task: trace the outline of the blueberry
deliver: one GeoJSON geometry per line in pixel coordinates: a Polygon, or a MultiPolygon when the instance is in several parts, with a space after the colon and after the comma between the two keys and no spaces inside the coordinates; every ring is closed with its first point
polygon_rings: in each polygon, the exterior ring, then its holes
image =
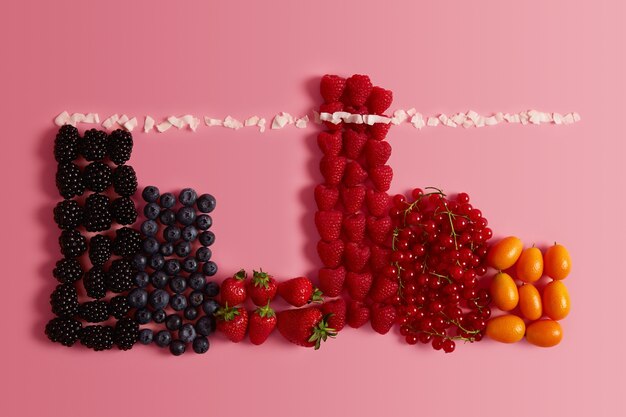
{"type": "Polygon", "coordinates": [[[196,201],[198,197],[196,192],[194,189],[190,188],[186,188],[180,191],[179,198],[180,203],[184,205],[185,206],[192,206],[196,201]]]}
{"type": "Polygon", "coordinates": [[[158,188],[154,186],[148,186],[143,189],[142,193],[142,197],[146,202],[153,203],[157,201],[159,197],[160,192],[158,188]]]}
{"type": "Polygon", "coordinates": [[[150,277],[151,284],[157,289],[164,289],[167,284],[169,280],[169,278],[165,272],[163,271],[155,271],[150,277]]]}
{"type": "Polygon", "coordinates": [[[210,194],[203,194],[197,199],[196,203],[199,211],[203,213],[210,213],[215,209],[216,205],[216,201],[215,197],[210,194]]]}
{"type": "Polygon", "coordinates": [[[181,238],[181,229],[176,226],[172,225],[167,227],[166,227],[163,232],[163,238],[168,242],[175,242],[181,238]]]}
{"type": "Polygon", "coordinates": [[[180,263],[178,260],[174,259],[169,259],[165,262],[164,269],[165,273],[169,275],[170,276],[174,276],[178,274],[180,272],[181,268],[180,263]]]}
{"type": "Polygon", "coordinates": [[[212,251],[207,247],[201,246],[196,252],[196,259],[200,262],[207,262],[211,259],[212,255],[212,251]]]}
{"type": "Polygon", "coordinates": [[[137,254],[133,259],[133,264],[138,271],[143,271],[146,269],[148,261],[146,256],[142,254],[137,254]]]}
{"type": "Polygon", "coordinates": [[[185,343],[190,343],[194,340],[196,336],[196,332],[192,323],[186,323],[179,329],[178,334],[179,339],[185,343]]]}
{"type": "Polygon", "coordinates": [[[182,323],[182,318],[177,314],[171,314],[166,317],[165,324],[167,328],[168,329],[173,331],[177,330],[181,327],[182,323]]]}
{"type": "Polygon", "coordinates": [[[155,220],[147,220],[142,223],[141,228],[141,232],[146,236],[150,237],[155,236],[158,231],[158,225],[155,220]]]}
{"type": "Polygon", "coordinates": [[[219,293],[219,288],[220,290],[219,284],[213,281],[209,281],[211,282],[207,282],[204,290],[207,297],[216,297],[219,293]]]}
{"type": "Polygon", "coordinates": [[[174,247],[173,243],[169,242],[168,242],[161,244],[159,251],[163,256],[170,256],[172,255],[174,251],[174,247]]]}
{"type": "Polygon", "coordinates": [[[165,193],[161,195],[160,199],[160,203],[161,207],[166,209],[171,208],[176,204],[176,200],[175,196],[171,193],[165,193]]]}
{"type": "Polygon", "coordinates": [[[183,241],[179,242],[175,245],[174,250],[177,256],[184,258],[190,255],[192,248],[191,243],[186,241],[183,241]]]}
{"type": "Polygon", "coordinates": [[[143,252],[148,255],[156,254],[159,250],[159,242],[153,237],[148,237],[143,241],[142,246],[143,252]]]}
{"type": "Polygon", "coordinates": [[[171,307],[176,311],[180,311],[184,310],[187,306],[187,301],[186,297],[182,294],[176,294],[171,297],[170,302],[171,307]]]}
{"type": "Polygon", "coordinates": [[[209,342],[207,338],[203,336],[197,336],[193,341],[192,347],[193,347],[194,352],[198,354],[202,354],[206,353],[209,349],[209,342]]]}
{"type": "Polygon", "coordinates": [[[149,310],[145,308],[142,308],[135,311],[135,319],[137,323],[141,324],[145,324],[149,323],[152,319],[152,314],[149,310]]]}
{"type": "Polygon", "coordinates": [[[142,288],[135,288],[128,293],[127,300],[128,303],[131,308],[141,308],[146,306],[148,301],[148,294],[146,290],[142,288]]]}
{"type": "Polygon", "coordinates": [[[194,307],[196,307],[201,306],[204,300],[204,294],[199,290],[193,290],[189,295],[189,304],[194,307]]]}
{"type": "Polygon", "coordinates": [[[148,345],[153,342],[153,331],[150,329],[141,329],[139,333],[139,338],[138,340],[141,344],[148,345]]]}
{"type": "Polygon", "coordinates": [[[200,244],[203,246],[212,246],[215,241],[215,234],[211,231],[206,231],[201,233],[200,232],[199,238],[200,244]]]}
{"type": "Polygon", "coordinates": [[[204,301],[202,305],[202,308],[205,313],[205,314],[210,315],[214,314],[220,307],[219,303],[213,299],[209,299],[209,300],[204,301]]]}
{"type": "Polygon", "coordinates": [[[205,278],[203,274],[199,272],[195,272],[191,274],[190,274],[188,278],[188,286],[194,290],[201,290],[205,288],[206,282],[205,278]]]}
{"type": "Polygon", "coordinates": [[[169,293],[166,291],[161,289],[153,290],[149,296],[149,302],[152,307],[157,310],[166,308],[169,303],[170,299],[169,293]]]}
{"type": "Polygon", "coordinates": [[[192,273],[197,271],[198,267],[198,263],[195,258],[191,257],[187,257],[189,258],[185,258],[182,264],[182,268],[185,272],[192,273]]]}
{"type": "Polygon", "coordinates": [[[203,316],[197,320],[195,327],[197,334],[204,336],[208,336],[211,332],[215,331],[216,325],[214,316],[203,316]]]}
{"type": "Polygon", "coordinates": [[[156,344],[160,347],[166,347],[170,344],[172,340],[172,336],[170,332],[166,330],[160,330],[156,335],[155,340],[156,344]]]}
{"type": "Polygon", "coordinates": [[[186,290],[187,286],[186,281],[183,277],[179,276],[177,276],[170,280],[170,284],[169,285],[172,291],[178,294],[182,293],[186,290]]]}
{"type": "Polygon", "coordinates": [[[191,306],[187,306],[184,311],[184,315],[185,319],[192,321],[196,319],[198,315],[198,312],[196,308],[191,306]]]}
{"type": "Polygon", "coordinates": [[[181,224],[186,226],[189,225],[193,224],[196,218],[196,214],[195,210],[191,207],[182,207],[177,211],[176,215],[177,221],[181,224]]]}
{"type": "Polygon", "coordinates": [[[171,225],[175,224],[176,220],[176,214],[170,209],[166,209],[161,212],[161,213],[159,217],[161,223],[165,225],[171,225]]]}
{"type": "Polygon", "coordinates": [[[169,346],[170,352],[175,356],[179,356],[185,353],[186,347],[185,343],[180,340],[173,340],[169,346]]]}
{"type": "Polygon", "coordinates": [[[195,241],[197,239],[198,233],[197,229],[192,225],[190,225],[185,227],[182,231],[182,237],[184,241],[191,242],[195,241]]]}
{"type": "Polygon", "coordinates": [[[152,313],[152,317],[154,322],[159,324],[164,322],[166,318],[166,312],[162,309],[157,309],[152,313]]]}
{"type": "Polygon", "coordinates": [[[214,261],[210,261],[203,264],[203,273],[207,276],[212,276],[216,274],[217,272],[217,266],[214,261]]]}
{"type": "Polygon", "coordinates": [[[212,225],[212,217],[206,214],[204,214],[199,216],[196,219],[196,223],[197,227],[201,230],[208,230],[212,225]]]}
{"type": "Polygon", "coordinates": [[[159,217],[160,211],[160,207],[155,203],[148,203],[144,208],[144,215],[145,215],[147,219],[152,220],[157,219],[155,218],[159,217]]]}
{"type": "Polygon", "coordinates": [[[150,276],[145,272],[140,272],[135,275],[134,282],[137,287],[141,288],[145,288],[150,282],[150,276]]]}
{"type": "Polygon", "coordinates": [[[164,256],[158,253],[155,253],[150,257],[148,261],[148,265],[154,270],[160,270],[163,268],[165,261],[164,256]]]}

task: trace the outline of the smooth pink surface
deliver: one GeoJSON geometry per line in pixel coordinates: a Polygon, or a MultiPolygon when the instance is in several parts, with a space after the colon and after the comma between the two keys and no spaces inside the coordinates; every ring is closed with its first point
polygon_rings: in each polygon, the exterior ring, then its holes
{"type": "MultiPolygon", "coordinates": [[[[314,2],[142,2],[16,1],[4,5],[0,20],[3,56],[2,75],[2,265],[2,319],[0,416],[237,415],[311,416],[316,415],[482,415],[505,416],[624,415],[623,390],[625,383],[623,292],[624,179],[625,13],[623,2],[526,1],[522,2],[340,2],[327,0],[314,2]],[[62,110],[160,116],[189,113],[243,118],[252,114],[270,116],[282,110],[301,115],[318,105],[317,82],[322,73],[355,74],[370,74],[374,82],[395,92],[394,108],[415,107],[428,114],[469,110],[515,112],[527,109],[581,113],[583,122],[567,127],[503,125],[475,130],[435,128],[418,132],[408,125],[391,129],[393,192],[431,185],[469,193],[498,236],[516,234],[529,244],[545,245],[555,240],[569,246],[575,267],[567,282],[574,307],[563,323],[565,339],[557,348],[541,349],[522,342],[511,346],[488,341],[460,347],[451,355],[402,344],[398,335],[379,336],[368,329],[346,331],[318,352],[288,345],[276,334],[262,347],[230,344],[215,336],[210,353],[173,358],[153,347],[97,354],[82,348],[69,349],[49,343],[42,333],[49,316],[48,295],[55,284],[50,271],[59,254],[50,211],[55,203],[52,118],[62,110]]],[[[206,128],[197,133],[137,134],[132,163],[139,173],[141,185],[156,183],[165,191],[190,186],[217,195],[215,256],[224,273],[261,267],[284,279],[316,270],[312,188],[320,179],[316,166],[319,155],[314,143],[315,128],[259,133],[206,128]]]]}

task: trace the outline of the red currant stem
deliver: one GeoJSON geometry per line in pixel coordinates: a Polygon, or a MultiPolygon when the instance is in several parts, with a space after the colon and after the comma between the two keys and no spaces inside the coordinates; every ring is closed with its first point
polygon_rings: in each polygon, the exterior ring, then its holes
{"type": "Polygon", "coordinates": [[[469,330],[464,328],[458,321],[459,320],[450,319],[450,322],[456,326],[464,332],[468,334],[476,334],[480,332],[480,330],[469,330]]]}
{"type": "Polygon", "coordinates": [[[424,331],[422,332],[430,335],[439,337],[445,340],[447,339],[450,340],[462,340],[465,342],[474,342],[474,338],[472,337],[468,338],[463,336],[458,335],[456,336],[450,336],[444,333],[439,333],[435,331],[424,331]]]}
{"type": "Polygon", "coordinates": [[[439,278],[443,278],[447,280],[449,284],[453,282],[448,276],[435,273],[436,272],[429,271],[429,274],[436,276],[439,278]]]}
{"type": "Polygon", "coordinates": [[[452,213],[449,209],[447,203],[444,202],[444,204],[449,221],[451,229],[451,236],[452,234],[454,240],[455,250],[458,250],[457,235],[454,228],[452,218],[452,213]]]}

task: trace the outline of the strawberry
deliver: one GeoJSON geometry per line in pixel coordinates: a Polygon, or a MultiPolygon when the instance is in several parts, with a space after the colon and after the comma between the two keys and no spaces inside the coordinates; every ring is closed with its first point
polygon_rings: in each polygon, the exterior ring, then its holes
{"type": "Polygon", "coordinates": [[[297,345],[319,349],[321,342],[326,341],[328,337],[336,337],[336,331],[328,326],[327,319],[319,308],[315,307],[309,307],[301,309],[294,309],[282,311],[277,313],[277,317],[278,321],[277,326],[280,333],[289,341],[297,345]]]}
{"type": "Polygon", "coordinates": [[[320,184],[315,187],[314,194],[315,200],[319,210],[332,210],[336,205],[339,199],[339,189],[335,186],[329,186],[322,184],[320,184]]]}
{"type": "Polygon", "coordinates": [[[362,245],[352,242],[346,244],[345,253],[345,262],[347,270],[353,272],[360,272],[364,268],[368,261],[370,254],[370,250],[368,246],[362,245]]]}
{"type": "Polygon", "coordinates": [[[388,132],[391,126],[391,123],[375,123],[374,125],[370,126],[369,131],[369,135],[371,139],[377,140],[381,141],[385,139],[388,132]]]}
{"type": "MultiPolygon", "coordinates": [[[[320,105],[320,113],[329,113],[331,114],[336,112],[343,111],[343,103],[339,102],[335,102],[331,103],[327,103],[320,105]]],[[[343,122],[335,124],[329,121],[325,121],[324,123],[327,128],[332,131],[340,130],[343,126],[343,122]]]]}
{"type": "Polygon", "coordinates": [[[341,152],[342,148],[342,140],[340,131],[333,132],[320,132],[318,135],[317,142],[318,146],[324,155],[334,156],[338,156],[341,152]]]}
{"type": "Polygon", "coordinates": [[[332,210],[327,211],[317,211],[315,214],[315,223],[322,240],[329,242],[339,239],[340,235],[343,216],[342,211],[332,210]]]}
{"type": "Polygon", "coordinates": [[[325,180],[328,185],[337,185],[341,182],[346,166],[346,158],[342,157],[334,156],[323,156],[320,162],[320,170],[325,180]]]}
{"type": "Polygon", "coordinates": [[[354,160],[358,159],[362,152],[364,147],[368,140],[366,135],[362,133],[359,133],[351,129],[346,129],[343,134],[343,148],[345,152],[346,157],[354,160]]]}
{"type": "Polygon", "coordinates": [[[352,299],[359,301],[363,301],[369,293],[372,283],[373,279],[371,273],[367,272],[359,273],[351,272],[346,273],[346,286],[349,294],[352,299]]]}
{"type": "Polygon", "coordinates": [[[343,227],[346,236],[349,241],[354,242],[359,242],[363,241],[365,234],[366,221],[364,213],[356,213],[348,216],[344,218],[343,223],[343,227]]]}
{"type": "Polygon", "coordinates": [[[366,189],[363,185],[359,185],[354,187],[345,187],[341,188],[341,198],[344,209],[346,213],[355,213],[361,209],[365,199],[366,189]]]}
{"type": "Polygon", "coordinates": [[[344,91],[345,86],[346,82],[345,79],[336,75],[331,75],[327,74],[322,77],[320,84],[320,92],[322,96],[326,103],[330,103],[339,101],[344,91]]]}
{"type": "Polygon", "coordinates": [[[347,99],[352,106],[362,106],[365,104],[372,89],[372,84],[368,76],[366,75],[355,74],[346,80],[345,91],[347,99]]]}
{"type": "Polygon", "coordinates": [[[382,302],[386,300],[397,293],[399,286],[397,282],[383,277],[377,277],[373,284],[369,295],[372,300],[376,302],[382,302]]]}
{"type": "Polygon", "coordinates": [[[367,229],[368,235],[373,242],[378,244],[382,244],[390,237],[392,229],[392,222],[389,216],[379,218],[371,216],[367,218],[367,229]]]}
{"type": "Polygon", "coordinates": [[[380,87],[376,86],[373,87],[369,96],[367,100],[367,106],[370,113],[375,114],[383,114],[390,106],[393,100],[393,94],[390,90],[386,90],[380,87]]]}
{"type": "Polygon", "coordinates": [[[258,308],[250,314],[249,321],[249,338],[252,344],[259,345],[265,342],[276,326],[277,320],[275,312],[270,306],[269,302],[265,305],[258,308]]]}
{"type": "MultiPolygon", "coordinates": [[[[331,242],[327,242],[320,240],[317,245],[317,251],[321,261],[326,267],[331,268],[337,268],[341,263],[343,255],[344,249],[344,241],[338,239],[331,242]]],[[[322,291],[326,294],[326,289],[322,291]]]]}
{"type": "Polygon", "coordinates": [[[393,171],[391,167],[387,165],[383,165],[372,168],[370,172],[370,178],[375,188],[379,191],[388,191],[393,177],[393,171]]]}
{"type": "Polygon", "coordinates": [[[367,207],[370,214],[374,216],[382,216],[387,214],[389,210],[390,206],[390,198],[388,194],[383,191],[379,192],[372,190],[367,190],[365,198],[365,202],[367,207]]]}
{"type": "Polygon", "coordinates": [[[370,168],[383,165],[387,162],[391,154],[391,146],[388,142],[384,141],[380,141],[369,139],[365,145],[365,155],[368,166],[370,168]]]}
{"type": "Polygon", "coordinates": [[[320,308],[323,314],[328,317],[328,326],[338,332],[342,330],[345,326],[346,320],[346,312],[347,308],[345,300],[341,298],[326,302],[320,306],[320,308]]]}
{"type": "Polygon", "coordinates": [[[394,306],[377,303],[373,303],[370,309],[370,313],[371,325],[372,329],[378,333],[382,334],[386,334],[390,330],[394,323],[396,319],[397,314],[394,306]]]}
{"type": "Polygon", "coordinates": [[[346,272],[345,267],[341,266],[333,269],[329,268],[324,268],[320,269],[318,277],[320,289],[324,294],[330,297],[336,297],[340,295],[342,291],[344,282],[346,277],[346,272]]]}
{"type": "Polygon", "coordinates": [[[362,326],[369,321],[370,311],[368,307],[362,302],[354,300],[351,300],[347,306],[347,323],[350,327],[357,328],[362,326]]]}
{"type": "Polygon", "coordinates": [[[314,289],[310,280],[305,277],[297,277],[280,283],[278,286],[278,294],[288,303],[296,307],[300,307],[308,303],[315,302],[322,302],[322,293],[318,289],[314,289]]]}
{"type": "Polygon", "coordinates": [[[215,314],[217,321],[217,329],[226,335],[229,340],[235,343],[241,342],[245,337],[248,321],[248,314],[244,307],[230,307],[227,305],[219,309],[215,314]]]}
{"type": "Polygon", "coordinates": [[[343,182],[346,186],[351,187],[361,185],[367,178],[367,173],[361,166],[357,161],[351,161],[347,163],[345,170],[345,174],[343,178],[343,182]]]}
{"type": "Polygon", "coordinates": [[[277,284],[275,279],[267,273],[261,270],[259,271],[253,271],[253,278],[247,282],[247,292],[253,303],[258,306],[263,306],[269,303],[269,301],[275,298],[277,291],[277,284]]]}
{"type": "Polygon", "coordinates": [[[220,290],[220,296],[221,304],[225,305],[236,306],[243,303],[247,299],[246,284],[247,273],[242,269],[232,277],[227,278],[222,282],[220,290]]]}
{"type": "Polygon", "coordinates": [[[371,248],[370,264],[373,270],[378,271],[391,263],[390,256],[391,258],[391,250],[385,248],[377,245],[372,245],[371,248]]]}

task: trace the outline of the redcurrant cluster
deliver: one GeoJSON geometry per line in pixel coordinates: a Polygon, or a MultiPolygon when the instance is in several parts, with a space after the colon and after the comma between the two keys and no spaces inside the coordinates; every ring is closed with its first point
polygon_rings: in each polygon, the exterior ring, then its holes
{"type": "Polygon", "coordinates": [[[411,194],[413,202],[400,194],[394,197],[390,215],[394,223],[391,263],[383,272],[387,278],[397,280],[398,292],[393,302],[397,307],[397,318],[401,334],[408,344],[430,343],[435,350],[443,350],[447,353],[454,351],[456,340],[473,342],[481,340],[491,312],[489,307],[490,297],[487,289],[479,287],[479,279],[487,273],[486,257],[492,232],[481,212],[472,206],[466,193],[459,193],[455,199],[450,199],[439,189],[428,187],[424,190],[414,189],[411,194]]]}

